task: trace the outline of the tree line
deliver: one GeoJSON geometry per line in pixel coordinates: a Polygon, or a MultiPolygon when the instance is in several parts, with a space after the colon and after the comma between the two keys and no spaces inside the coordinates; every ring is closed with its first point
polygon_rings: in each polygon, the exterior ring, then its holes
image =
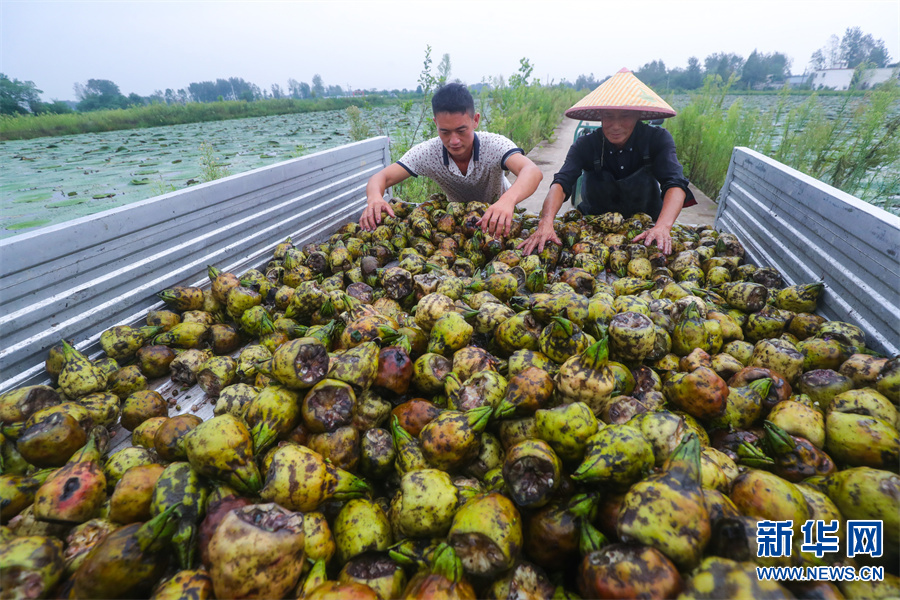
{"type": "MultiPolygon", "coordinates": [[[[82,112],[157,104],[186,104],[190,102],[245,101],[249,102],[268,99],[309,99],[355,95],[363,91],[337,85],[326,85],[320,75],[316,73],[309,84],[290,78],[285,88],[276,83],[265,89],[238,77],[190,83],[186,88],[157,90],[145,97],[132,92],[126,96],[113,81],[93,78],[74,86],[77,99],[73,109],[82,112]]],[[[781,52],[764,53],[754,50],[747,59],[735,53],[718,52],[708,55],[702,62],[696,57],[690,57],[686,67],[667,68],[662,59],[652,61],[635,70],[635,75],[650,87],[659,90],[699,90],[707,76],[717,76],[726,81],[733,77],[737,80],[734,89],[752,89],[767,85],[781,85],[790,74],[792,60],[781,52]]],[[[832,68],[855,68],[861,65],[888,67],[891,59],[884,41],[864,32],[858,27],[847,28],[842,38],[832,35],[824,46],[813,53],[808,64],[808,70],[832,68]]],[[[73,112],[70,103],[57,100],[46,103],[40,100],[41,90],[31,81],[19,81],[0,73],[0,114],[12,115],[73,112]]],[[[593,89],[606,79],[597,80],[591,75],[579,75],[573,83],[563,79],[558,85],[580,90],[593,89]]],[[[363,90],[366,94],[399,96],[424,93],[420,84],[415,90],[363,90]]],[[[472,86],[477,89],[491,84],[483,83],[472,86]]]]}
{"type": "MultiPolygon", "coordinates": [[[[782,52],[764,53],[755,49],[746,60],[738,54],[718,52],[707,56],[702,64],[697,57],[690,57],[686,68],[667,69],[662,59],[648,62],[634,72],[638,78],[652,88],[663,89],[693,90],[702,87],[705,78],[710,75],[719,76],[725,81],[734,76],[737,80],[732,89],[754,89],[767,85],[781,86],[791,74],[792,60],[782,52]]],[[[832,35],[826,45],[814,52],[804,72],[810,74],[816,70],[843,68],[854,69],[862,65],[874,68],[893,66],[884,41],[864,32],[858,27],[847,28],[842,38],[832,35]]],[[[803,86],[809,87],[808,80],[803,86]]]]}

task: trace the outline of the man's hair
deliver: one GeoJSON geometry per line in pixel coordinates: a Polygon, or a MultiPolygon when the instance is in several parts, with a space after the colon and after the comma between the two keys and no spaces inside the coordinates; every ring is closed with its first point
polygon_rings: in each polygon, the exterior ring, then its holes
{"type": "Polygon", "coordinates": [[[473,118],[475,114],[474,99],[465,85],[458,83],[449,83],[440,87],[434,94],[432,98],[432,104],[433,114],[444,113],[467,113],[473,118]]]}

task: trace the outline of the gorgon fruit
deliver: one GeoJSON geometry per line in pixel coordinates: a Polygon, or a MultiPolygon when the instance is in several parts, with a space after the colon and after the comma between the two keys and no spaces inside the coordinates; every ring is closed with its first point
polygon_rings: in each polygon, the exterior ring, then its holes
{"type": "Polygon", "coordinates": [[[699,563],[711,534],[709,518],[701,487],[700,442],[695,435],[689,434],[669,458],[661,473],[652,475],[631,487],[626,495],[618,515],[617,532],[622,541],[636,541],[660,550],[682,569],[690,569],[699,563]]]}

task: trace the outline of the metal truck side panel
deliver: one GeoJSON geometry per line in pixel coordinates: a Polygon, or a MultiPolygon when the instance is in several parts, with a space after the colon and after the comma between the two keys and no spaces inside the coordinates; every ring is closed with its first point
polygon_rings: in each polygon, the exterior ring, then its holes
{"type": "Polygon", "coordinates": [[[0,392],[43,377],[43,364],[48,349],[62,338],[75,340],[79,349],[90,354],[98,350],[99,333],[113,325],[139,323],[149,310],[162,305],[154,294],[172,285],[201,285],[207,282],[207,264],[238,273],[268,261],[275,245],[290,236],[297,245],[321,239],[357,215],[364,205],[366,180],[390,162],[387,137],[379,137],[243,173],[0,241],[0,338],[0,392]]]}
{"type": "Polygon", "coordinates": [[[758,265],[774,267],[782,273],[788,285],[825,281],[826,291],[818,312],[827,319],[854,323],[866,332],[868,346],[889,355],[900,354],[900,218],[747,148],[739,147],[734,150],[725,184],[720,192],[716,228],[736,234],[745,246],[748,260],[758,265]]]}

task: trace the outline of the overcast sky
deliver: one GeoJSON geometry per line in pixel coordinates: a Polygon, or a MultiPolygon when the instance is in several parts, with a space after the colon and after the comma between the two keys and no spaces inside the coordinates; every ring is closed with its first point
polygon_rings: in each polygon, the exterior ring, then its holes
{"type": "Polygon", "coordinates": [[[538,78],[574,81],[579,74],[594,74],[598,80],[624,67],[634,70],[651,60],[662,59],[668,68],[685,67],[690,56],[704,57],[715,52],[734,52],[746,58],[755,49],[767,53],[781,51],[793,60],[793,73],[802,73],[814,51],[825,45],[829,37],[855,25],[886,43],[893,62],[900,58],[900,0],[842,0],[578,1],[560,0],[504,2],[491,0],[327,2],[205,1],[79,1],[0,0],[0,71],[12,78],[34,81],[45,99],[74,100],[73,84],[93,78],[113,80],[124,94],[150,95],[155,90],[183,88],[193,82],[236,76],[267,89],[275,82],[286,88],[288,78],[309,82],[317,72],[326,85],[387,89],[415,88],[426,45],[430,43],[435,64],[445,52],[451,56],[452,76],[470,84],[487,77],[515,73],[521,57],[529,57],[538,78]]]}

